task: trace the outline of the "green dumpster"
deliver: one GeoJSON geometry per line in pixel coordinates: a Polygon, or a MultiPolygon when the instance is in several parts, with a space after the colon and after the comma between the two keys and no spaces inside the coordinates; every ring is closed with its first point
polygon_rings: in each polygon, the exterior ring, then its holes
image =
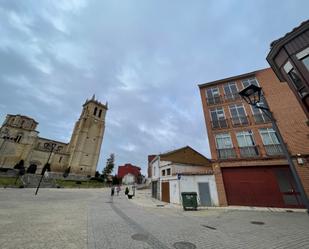
{"type": "Polygon", "coordinates": [[[190,209],[197,210],[197,193],[195,192],[182,192],[181,194],[182,198],[183,208],[184,210],[188,210],[188,208],[190,209]]]}

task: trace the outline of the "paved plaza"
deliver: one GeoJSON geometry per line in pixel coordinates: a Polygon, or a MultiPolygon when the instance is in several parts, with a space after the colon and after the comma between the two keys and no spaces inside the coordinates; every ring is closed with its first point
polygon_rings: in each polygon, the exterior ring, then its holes
{"type": "Polygon", "coordinates": [[[35,189],[0,189],[0,249],[34,249],[38,248],[42,249],[105,248],[109,249],[170,248],[202,248],[309,248],[309,218],[306,213],[296,212],[291,213],[283,212],[248,211],[227,210],[217,209],[185,212],[179,208],[171,206],[161,207],[157,201],[151,200],[146,201],[140,198],[130,201],[123,194],[111,198],[107,189],[40,189],[38,196],[34,196],[35,189]]]}

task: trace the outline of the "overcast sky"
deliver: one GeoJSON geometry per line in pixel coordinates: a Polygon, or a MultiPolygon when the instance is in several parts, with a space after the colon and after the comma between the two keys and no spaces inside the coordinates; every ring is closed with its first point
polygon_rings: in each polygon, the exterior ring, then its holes
{"type": "Polygon", "coordinates": [[[109,103],[109,108],[106,118],[106,128],[98,167],[101,172],[110,153],[115,153],[117,166],[127,162],[140,166],[146,172],[148,154],[155,154],[188,145],[210,158],[207,135],[203,116],[198,84],[260,69],[268,66],[265,58],[269,50],[270,42],[280,37],[308,18],[309,1],[284,0],[272,1],[268,0],[262,1],[237,0],[233,1],[203,0],[198,1],[164,0],[72,0],[54,1],[0,0],[0,120],[2,124],[6,114],[21,114],[30,116],[39,122],[38,130],[42,137],[68,142],[75,122],[79,117],[83,103],[95,93],[100,101],[109,103]]]}

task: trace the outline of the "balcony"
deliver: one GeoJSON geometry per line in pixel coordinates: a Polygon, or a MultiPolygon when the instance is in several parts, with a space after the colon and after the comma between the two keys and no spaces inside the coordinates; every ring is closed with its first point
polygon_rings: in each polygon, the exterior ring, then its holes
{"type": "Polygon", "coordinates": [[[256,157],[260,154],[259,153],[257,146],[248,146],[244,147],[239,147],[239,149],[241,157],[249,158],[252,157],[256,157]]]}
{"type": "Polygon", "coordinates": [[[268,156],[272,156],[283,155],[283,152],[280,144],[272,144],[270,145],[264,145],[266,152],[266,153],[268,156]]]}
{"type": "Polygon", "coordinates": [[[233,94],[228,94],[224,95],[225,102],[226,101],[232,101],[240,99],[240,97],[239,93],[231,93],[233,94]]]}
{"type": "Polygon", "coordinates": [[[234,148],[226,148],[224,149],[217,149],[218,154],[218,158],[221,159],[227,159],[236,158],[236,153],[234,148]]]}
{"type": "Polygon", "coordinates": [[[264,114],[262,112],[261,114],[257,114],[253,115],[254,119],[256,124],[268,123],[271,122],[270,118],[264,114]]]}
{"type": "Polygon", "coordinates": [[[206,97],[207,105],[213,105],[222,103],[222,100],[221,96],[218,96],[214,97],[207,98],[206,97]]]}
{"type": "Polygon", "coordinates": [[[213,129],[222,128],[228,128],[228,123],[227,119],[221,119],[217,120],[211,121],[211,124],[213,129]]]}
{"type": "Polygon", "coordinates": [[[234,127],[243,126],[249,125],[249,121],[247,116],[236,116],[238,117],[233,117],[231,118],[232,124],[234,127]]]}

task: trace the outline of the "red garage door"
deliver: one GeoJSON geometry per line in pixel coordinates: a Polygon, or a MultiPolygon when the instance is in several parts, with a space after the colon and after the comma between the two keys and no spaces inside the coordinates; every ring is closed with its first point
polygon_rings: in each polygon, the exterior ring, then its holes
{"type": "Polygon", "coordinates": [[[300,199],[300,194],[296,190],[294,181],[288,167],[239,167],[237,168],[222,168],[222,172],[227,199],[229,205],[255,206],[272,207],[290,207],[297,208],[302,207],[300,199]]]}

